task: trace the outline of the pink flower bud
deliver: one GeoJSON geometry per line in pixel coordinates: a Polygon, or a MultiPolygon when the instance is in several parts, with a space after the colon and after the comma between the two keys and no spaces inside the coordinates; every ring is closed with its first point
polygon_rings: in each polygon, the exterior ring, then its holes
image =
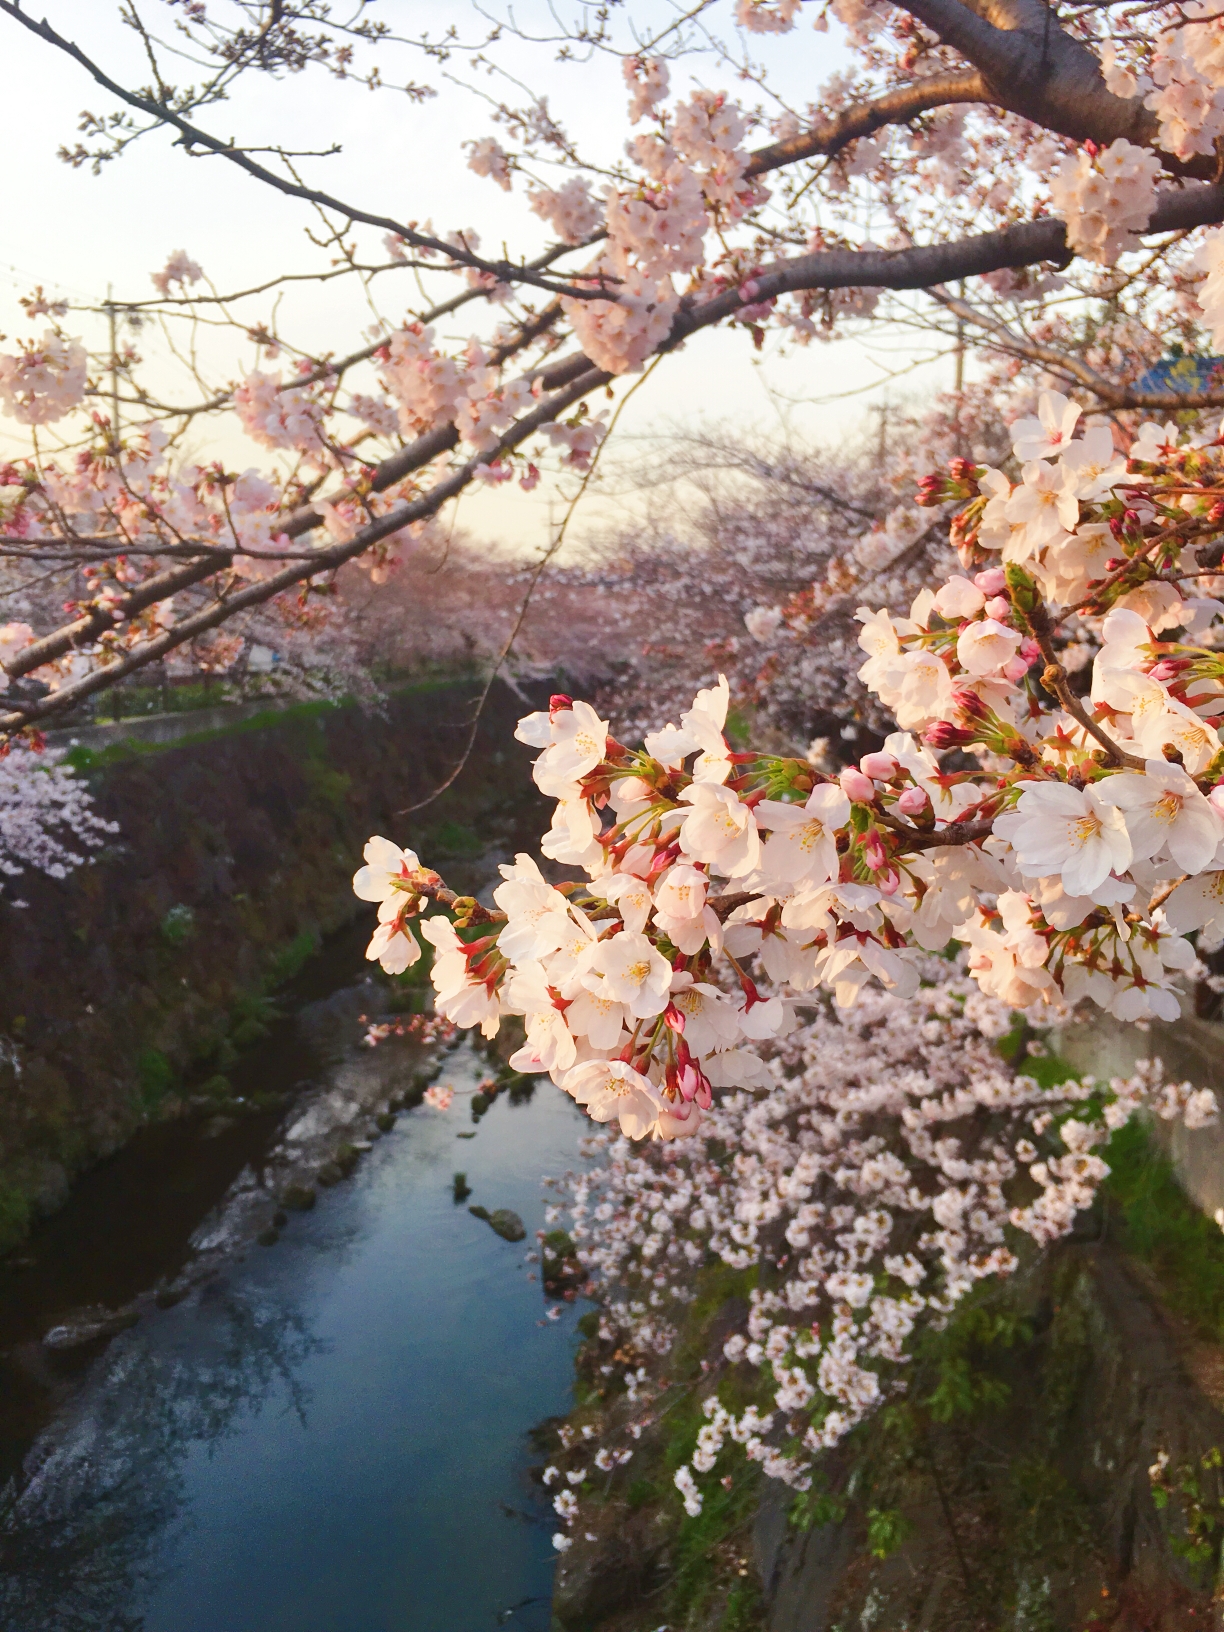
{"type": "Polygon", "coordinates": [[[895,869],[890,868],[875,879],[876,887],[884,894],[890,896],[896,893],[900,885],[900,878],[895,869]]]}
{"type": "Polygon", "coordinates": [[[1006,586],[1006,576],[1004,570],[1000,568],[988,568],[975,575],[973,582],[987,597],[1001,596],[1006,586]]]}
{"type": "Polygon", "coordinates": [[[712,1103],[711,1085],[705,1075],[697,1065],[691,1061],[680,1069],[678,1076],[678,1084],[683,1101],[694,1101],[702,1109],[708,1109],[712,1103]]]}
{"type": "Polygon", "coordinates": [[[875,788],[872,780],[861,771],[853,767],[848,767],[840,773],[839,782],[844,793],[852,802],[871,802],[875,797],[875,788]]]}
{"type": "Polygon", "coordinates": [[[973,741],[973,732],[959,728],[945,721],[937,721],[927,728],[922,738],[926,744],[940,751],[967,744],[973,741]]]}
{"type": "Polygon", "coordinates": [[[1036,641],[1030,637],[1024,639],[1021,644],[1018,655],[1024,659],[1029,668],[1041,658],[1041,649],[1036,641]]]}
{"type": "Polygon", "coordinates": [[[875,752],[862,756],[858,766],[865,775],[879,781],[887,781],[895,775],[898,769],[898,763],[892,755],[884,752],[875,752]]]}
{"type": "Polygon", "coordinates": [[[1171,679],[1180,672],[1178,665],[1168,660],[1162,660],[1153,667],[1149,672],[1152,678],[1162,682],[1171,679]]]}
{"type": "Polygon", "coordinates": [[[663,1019],[666,1026],[675,1032],[682,1033],[685,1029],[685,1018],[683,1014],[673,1002],[669,1002],[663,1014],[663,1019]]]}
{"type": "Polygon", "coordinates": [[[923,788],[911,787],[906,789],[896,801],[896,808],[906,815],[916,816],[920,814],[927,808],[928,796],[923,788]]]}
{"type": "Polygon", "coordinates": [[[967,687],[960,687],[953,691],[952,702],[959,713],[971,719],[984,720],[988,718],[990,711],[988,706],[979,694],[967,687]]]}
{"type": "Polygon", "coordinates": [[[561,711],[572,710],[573,706],[573,698],[566,694],[551,694],[549,702],[549,709],[550,715],[561,711]]]}
{"type": "Polygon", "coordinates": [[[862,846],[863,857],[869,869],[877,872],[883,870],[887,864],[887,857],[879,837],[875,831],[871,831],[866,837],[862,846]]]}
{"type": "Polygon", "coordinates": [[[1011,610],[1011,604],[1007,598],[1001,595],[996,595],[988,600],[983,609],[987,617],[1003,622],[1008,620],[1011,610]]]}
{"type": "Polygon", "coordinates": [[[1005,664],[1002,671],[1005,677],[1014,684],[1018,684],[1024,678],[1028,671],[1029,665],[1021,656],[1016,655],[1005,664]]]}

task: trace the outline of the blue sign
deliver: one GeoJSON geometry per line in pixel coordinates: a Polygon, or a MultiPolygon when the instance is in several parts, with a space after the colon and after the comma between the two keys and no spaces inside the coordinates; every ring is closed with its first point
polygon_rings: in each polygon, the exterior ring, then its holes
{"type": "Polygon", "coordinates": [[[1224,357],[1184,355],[1163,359],[1144,372],[1134,384],[1134,390],[1141,392],[1169,392],[1187,394],[1218,389],[1224,384],[1224,357]]]}

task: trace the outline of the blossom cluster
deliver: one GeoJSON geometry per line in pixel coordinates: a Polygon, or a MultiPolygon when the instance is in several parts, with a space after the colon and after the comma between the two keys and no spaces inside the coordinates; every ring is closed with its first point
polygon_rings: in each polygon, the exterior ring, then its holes
{"type": "MultiPolygon", "coordinates": [[[[518,1070],[546,1071],[598,1121],[616,1120],[628,1137],[670,1139],[695,1133],[718,1087],[748,1087],[763,1080],[753,1045],[785,1037],[801,995],[823,988],[849,1008],[872,981],[902,998],[918,991],[922,954],[958,941],[980,990],[1047,1023],[1089,1000],[1122,1020],[1176,1019],[1179,980],[1198,968],[1190,933],[1224,937],[1224,664],[1209,643],[1221,603],[1211,595],[1184,596],[1181,584],[1215,585],[1191,549],[1220,529],[1223,477],[1218,446],[1180,446],[1174,427],[1145,426],[1124,458],[1103,427],[1076,438],[1078,409],[1049,393],[1035,416],[1011,427],[1020,480],[957,460],[948,476],[924,480],[923,498],[968,501],[952,525],[965,571],[917,597],[906,620],[861,608],[862,678],[897,720],[884,745],[835,775],[803,759],[733,750],[725,731],[730,691],[724,678],[638,749],[625,748],[591,706],[562,695],[520,723],[516,736],[540,750],[533,779],[556,804],[542,856],[586,875],[582,882],[551,883],[528,855],[503,868],[493,911],[466,901],[419,924],[432,949],[436,1012],[492,1037],[506,1014],[521,1016],[527,1038],[512,1060],[518,1070]],[[1077,616],[1096,623],[1100,647],[1072,690],[1064,625],[1077,616]]],[[[379,903],[379,926],[367,954],[397,972],[421,956],[412,922],[449,894],[413,854],[377,837],[354,884],[359,896],[379,903]]]]}
{"type": "Polygon", "coordinates": [[[15,354],[0,354],[0,408],[23,424],[37,426],[56,422],[74,410],[82,402],[87,379],[88,359],[83,345],[48,329],[40,342],[31,341],[15,354]]]}
{"type": "MultiPolygon", "coordinates": [[[[595,1165],[552,1182],[561,1193],[546,1220],[565,1221],[600,1301],[599,1371],[611,1401],[631,1392],[634,1411],[610,1408],[596,1435],[599,1459],[629,1452],[646,1410],[664,1404],[675,1340],[703,1271],[718,1266],[742,1275],[747,1307],[715,1358],[740,1371],[733,1410],[718,1397],[726,1367],[718,1364],[701,1383],[704,1422],[691,1458],[674,1477],[688,1514],[700,1513],[706,1476],[727,1471],[734,1445],[769,1476],[805,1490],[817,1458],[906,1385],[906,1370],[917,1333],[941,1325],[976,1284],[1015,1271],[1025,1238],[1042,1248],[1066,1234],[1109,1172],[1100,1148],[1138,1110],[1194,1128],[1210,1124],[1218,1112],[1211,1092],[1163,1082],[1158,1062],[1143,1064],[1131,1078],[1038,1085],[1047,1047],[1034,1038],[1027,1045],[1033,1073],[1004,1064],[997,1049],[1011,1014],[941,960],[928,959],[923,988],[907,1002],[875,990],[850,1012],[819,1005],[773,1053],[766,1086],[723,1095],[694,1139],[681,1146],[634,1147],[609,1131],[588,1142],[595,1165]]],[[[577,1502],[560,1515],[570,1531],[582,1521],[577,1502]]]]}
{"type": "Polygon", "coordinates": [[[1104,265],[1113,265],[1124,251],[1138,247],[1140,237],[1147,228],[1155,202],[1156,185],[1162,166],[1156,155],[1119,137],[1102,151],[1090,144],[1055,170],[1050,179],[1050,195],[1055,208],[1066,220],[1068,246],[1075,252],[1104,265]]]}

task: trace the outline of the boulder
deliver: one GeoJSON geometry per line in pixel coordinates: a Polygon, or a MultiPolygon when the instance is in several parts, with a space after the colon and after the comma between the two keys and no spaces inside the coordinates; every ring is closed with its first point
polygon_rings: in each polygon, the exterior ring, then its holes
{"type": "Polygon", "coordinates": [[[516,1242],[524,1239],[526,1234],[523,1222],[518,1214],[509,1209],[498,1209],[490,1213],[487,1209],[481,1206],[471,1206],[468,1211],[474,1216],[487,1222],[497,1234],[507,1241],[516,1242]]]}

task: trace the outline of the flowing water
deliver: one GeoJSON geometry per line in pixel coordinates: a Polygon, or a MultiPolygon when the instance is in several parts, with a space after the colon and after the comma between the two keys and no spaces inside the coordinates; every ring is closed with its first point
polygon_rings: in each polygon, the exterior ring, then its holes
{"type": "MultiPolygon", "coordinates": [[[[344,1183],[323,1193],[314,1211],[293,1215],[276,1246],[250,1246],[173,1308],[149,1310],[137,1325],[91,1350],[49,1356],[36,1338],[70,1301],[121,1302],[190,1260],[192,1231],[275,1135],[273,1119],[256,1119],[211,1142],[189,1126],[155,1130],[93,1174],[63,1214],[35,1237],[27,1264],[0,1274],[0,1583],[0,1628],[14,1632],[475,1632],[500,1626],[540,1632],[549,1625],[552,1512],[528,1474],[532,1426],[569,1408],[576,1309],[565,1304],[553,1322],[526,1251],[544,1214],[539,1175],[575,1165],[584,1118],[546,1081],[516,1104],[503,1092],[477,1123],[469,1099],[484,1064],[465,1046],[447,1056],[442,1079],[458,1089],[449,1112],[422,1106],[401,1116],[344,1183]],[[529,1239],[508,1243],[453,1198],[452,1175],[465,1170],[473,1202],[520,1213],[529,1239]]],[[[291,1077],[335,1067],[310,1055],[338,1007],[335,994],[281,1026],[263,1067],[291,1077]]],[[[316,999],[353,985],[352,948],[312,975],[316,999]]],[[[397,1042],[375,1055],[391,1069],[397,1042]]]]}

